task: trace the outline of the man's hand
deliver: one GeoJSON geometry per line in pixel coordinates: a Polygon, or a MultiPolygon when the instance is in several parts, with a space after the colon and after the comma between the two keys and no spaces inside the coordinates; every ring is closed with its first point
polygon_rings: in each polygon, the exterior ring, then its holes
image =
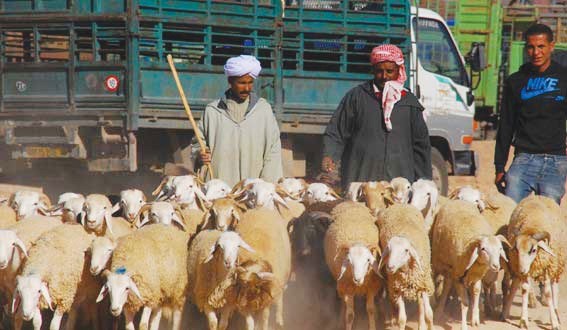
{"type": "Polygon", "coordinates": [[[336,166],[332,158],[328,156],[324,156],[322,160],[321,169],[324,173],[330,173],[336,170],[336,166]]]}
{"type": "Polygon", "coordinates": [[[498,172],[497,174],[496,172],[495,180],[494,182],[496,186],[498,191],[503,194],[505,194],[506,190],[506,177],[505,172],[498,172]]]}
{"type": "Polygon", "coordinates": [[[212,157],[210,150],[208,148],[204,151],[201,151],[199,155],[199,159],[200,161],[203,165],[207,165],[211,163],[212,157]]]}

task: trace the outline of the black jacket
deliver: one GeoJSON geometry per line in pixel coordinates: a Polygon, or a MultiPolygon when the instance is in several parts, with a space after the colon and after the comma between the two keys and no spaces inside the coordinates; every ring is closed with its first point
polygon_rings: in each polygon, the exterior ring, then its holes
{"type": "Polygon", "coordinates": [[[566,99],[567,93],[567,69],[553,61],[545,72],[540,73],[535,70],[531,64],[524,64],[519,71],[511,75],[505,82],[503,97],[501,105],[499,125],[496,140],[494,159],[496,172],[503,172],[508,158],[511,143],[515,148],[515,153],[566,155],[566,137],[567,103],[566,99]]]}
{"type": "Polygon", "coordinates": [[[374,94],[373,81],[368,81],[352,89],[345,95],[334,114],[326,130],[323,138],[324,148],[323,152],[324,156],[331,156],[336,162],[341,160],[341,173],[342,183],[345,188],[350,182],[365,181],[390,180],[395,177],[402,176],[412,182],[420,178],[431,178],[432,174],[429,134],[422,113],[423,107],[414,95],[406,91],[399,102],[395,104],[391,115],[392,129],[389,133],[385,127],[381,102],[374,94]]]}

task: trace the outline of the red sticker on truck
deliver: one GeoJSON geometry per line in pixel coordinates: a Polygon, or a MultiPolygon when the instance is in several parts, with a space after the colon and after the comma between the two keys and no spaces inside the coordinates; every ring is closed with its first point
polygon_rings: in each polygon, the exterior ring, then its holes
{"type": "Polygon", "coordinates": [[[119,79],[117,76],[113,75],[110,75],[106,77],[104,82],[106,90],[110,92],[115,92],[118,90],[119,84],[119,79]]]}

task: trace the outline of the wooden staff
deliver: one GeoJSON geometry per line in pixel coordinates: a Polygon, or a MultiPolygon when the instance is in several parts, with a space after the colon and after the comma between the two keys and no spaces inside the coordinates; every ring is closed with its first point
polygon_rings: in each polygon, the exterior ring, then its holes
{"type": "MultiPolygon", "coordinates": [[[[200,137],[198,133],[199,131],[186,98],[183,88],[179,79],[177,71],[173,62],[173,57],[169,54],[167,56],[167,60],[174,78],[183,104],[187,115],[189,119],[196,136],[198,142],[202,151],[206,151],[206,147],[204,143],[200,137]]],[[[214,177],[212,168],[211,163],[207,164],[207,168],[210,174],[211,179],[214,177]]]]}

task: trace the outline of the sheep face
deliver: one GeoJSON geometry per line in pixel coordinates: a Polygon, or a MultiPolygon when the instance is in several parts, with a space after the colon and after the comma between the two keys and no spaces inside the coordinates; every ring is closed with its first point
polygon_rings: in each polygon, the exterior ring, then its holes
{"type": "Polygon", "coordinates": [[[10,263],[14,255],[19,251],[23,256],[27,257],[27,251],[25,245],[17,236],[13,231],[9,230],[0,230],[0,269],[6,269],[10,263]]]}
{"type": "Polygon", "coordinates": [[[47,284],[42,280],[38,274],[31,274],[33,275],[21,276],[16,277],[16,288],[12,304],[12,312],[14,315],[21,306],[23,319],[27,321],[31,320],[39,310],[39,304],[41,296],[45,301],[51,310],[52,309],[52,305],[47,284]]]}
{"type": "Polygon", "coordinates": [[[304,196],[304,201],[308,206],[316,202],[325,202],[337,200],[340,196],[329,187],[323,183],[313,183],[308,186],[304,196]]]}
{"type": "Polygon", "coordinates": [[[199,185],[195,176],[191,175],[186,175],[180,176],[174,178],[172,182],[173,186],[173,192],[172,199],[179,203],[188,204],[193,204],[197,202],[197,199],[208,202],[199,185]]]}
{"type": "Polygon", "coordinates": [[[72,198],[64,202],[62,207],[63,211],[62,218],[63,222],[78,222],[78,216],[81,212],[84,206],[85,198],[81,196],[74,198],[72,198]]]}
{"type": "Polygon", "coordinates": [[[301,200],[307,188],[306,182],[302,179],[292,178],[281,178],[278,182],[278,186],[282,189],[293,199],[297,200],[301,200]]]}
{"type": "Polygon", "coordinates": [[[392,194],[393,202],[401,204],[406,204],[409,202],[411,191],[411,185],[409,181],[405,178],[401,177],[398,177],[391,180],[390,184],[393,190],[392,194]]]}
{"type": "Polygon", "coordinates": [[[228,184],[221,180],[217,179],[212,179],[204,184],[203,189],[206,199],[210,201],[213,201],[217,199],[226,197],[230,192],[231,188],[228,184]]]}
{"type": "Polygon", "coordinates": [[[84,200],[84,196],[83,195],[71,192],[67,192],[60,195],[59,195],[57,204],[60,205],[61,205],[70,200],[76,198],[80,198],[81,196],[84,200]]]}
{"type": "Polygon", "coordinates": [[[253,208],[258,207],[263,207],[271,209],[276,210],[276,204],[282,205],[287,208],[287,204],[284,200],[279,194],[274,184],[269,182],[261,181],[248,185],[246,190],[241,194],[245,194],[245,200],[249,207],[253,208]]]}
{"type": "Polygon", "coordinates": [[[376,262],[376,258],[369,248],[363,245],[357,244],[349,248],[345,258],[341,267],[341,270],[337,281],[341,279],[349,266],[351,268],[352,276],[353,281],[355,285],[360,286],[363,284],[366,277],[369,271],[374,267],[376,262]]]}
{"type": "Polygon", "coordinates": [[[206,263],[212,260],[215,253],[222,251],[222,258],[224,265],[227,270],[234,269],[237,263],[238,256],[238,252],[239,246],[253,253],[255,252],[236,232],[228,231],[222,233],[215,244],[211,248],[208,257],[203,261],[206,263]]]}
{"type": "Polygon", "coordinates": [[[482,194],[479,190],[474,188],[470,186],[463,186],[458,188],[453,192],[451,193],[450,198],[452,199],[456,199],[470,202],[476,205],[480,212],[483,212],[485,208],[485,203],[484,203],[482,194]]]}
{"type": "Polygon", "coordinates": [[[84,221],[82,221],[83,224],[87,229],[98,232],[102,231],[103,225],[105,222],[110,231],[111,231],[110,225],[112,209],[112,206],[109,200],[106,196],[97,194],[92,194],[87,197],[82,210],[84,221]]]}
{"type": "Polygon", "coordinates": [[[11,202],[11,206],[16,212],[17,218],[20,220],[32,215],[39,214],[43,211],[44,215],[47,211],[49,202],[47,201],[45,196],[37,192],[31,191],[18,191],[14,193],[13,198],[11,202]]]}
{"type": "Polygon", "coordinates": [[[421,179],[412,184],[412,195],[411,200],[409,204],[414,206],[425,214],[430,210],[436,207],[438,199],[438,191],[434,181],[421,179]]]}
{"type": "Polygon", "coordinates": [[[390,274],[395,274],[399,270],[408,267],[411,260],[416,264],[418,268],[421,268],[420,260],[416,250],[408,239],[403,237],[395,236],[389,240],[386,248],[380,259],[378,268],[379,270],[383,264],[386,268],[386,271],[390,274]]]}
{"type": "Polygon", "coordinates": [[[536,233],[532,235],[520,235],[515,238],[515,249],[517,249],[519,270],[522,275],[525,275],[529,273],[531,266],[537,256],[540,249],[552,256],[556,256],[548,244],[550,235],[546,232],[542,232],[540,233],[536,233]]]}
{"type": "Polygon", "coordinates": [[[130,222],[134,222],[138,213],[144,204],[146,204],[146,198],[144,194],[141,190],[135,189],[129,189],[120,192],[120,207],[123,212],[123,216],[130,222]]]}
{"type": "Polygon", "coordinates": [[[183,222],[179,217],[173,205],[167,202],[156,202],[151,205],[150,213],[150,217],[151,221],[155,223],[159,223],[170,226],[176,225],[180,227],[185,231],[185,226],[183,222]]]}
{"type": "Polygon", "coordinates": [[[135,283],[128,274],[119,274],[106,271],[105,274],[107,280],[100,291],[96,301],[97,303],[103,300],[106,295],[108,295],[110,300],[110,311],[113,316],[118,317],[122,312],[125,303],[127,302],[129,294],[134,294],[138,299],[143,300],[141,295],[135,283]]]}
{"type": "Polygon", "coordinates": [[[291,233],[291,238],[294,252],[295,250],[298,256],[303,257],[310,255],[314,252],[314,248],[318,247],[322,249],[322,243],[324,239],[324,236],[332,220],[329,215],[323,212],[310,212],[305,214],[298,219],[291,221],[289,226],[293,226],[291,233]],[[315,246],[316,242],[318,242],[320,246],[315,246]]]}
{"type": "Polygon", "coordinates": [[[229,198],[222,198],[214,201],[212,206],[207,212],[204,217],[204,222],[202,227],[205,228],[210,220],[214,220],[214,225],[215,229],[222,231],[226,231],[231,228],[234,228],[236,224],[240,221],[240,214],[239,209],[244,207],[239,207],[235,201],[229,198]]]}
{"type": "Polygon", "coordinates": [[[373,215],[377,215],[379,211],[393,204],[394,202],[392,198],[392,188],[383,184],[380,182],[367,182],[362,184],[361,188],[361,192],[362,198],[365,202],[367,207],[372,211],[373,215]]]}
{"type": "Polygon", "coordinates": [[[482,265],[486,265],[492,271],[496,272],[500,270],[500,258],[502,258],[506,261],[508,261],[503,248],[502,244],[504,241],[507,243],[506,239],[502,235],[495,236],[483,237],[477,241],[469,260],[466,270],[472,267],[472,265],[476,262],[482,265]]]}
{"type": "Polygon", "coordinates": [[[113,252],[116,247],[116,243],[110,239],[106,237],[96,237],[91,244],[90,249],[91,256],[90,267],[90,271],[93,276],[99,275],[106,267],[111,257],[113,252]]]}

